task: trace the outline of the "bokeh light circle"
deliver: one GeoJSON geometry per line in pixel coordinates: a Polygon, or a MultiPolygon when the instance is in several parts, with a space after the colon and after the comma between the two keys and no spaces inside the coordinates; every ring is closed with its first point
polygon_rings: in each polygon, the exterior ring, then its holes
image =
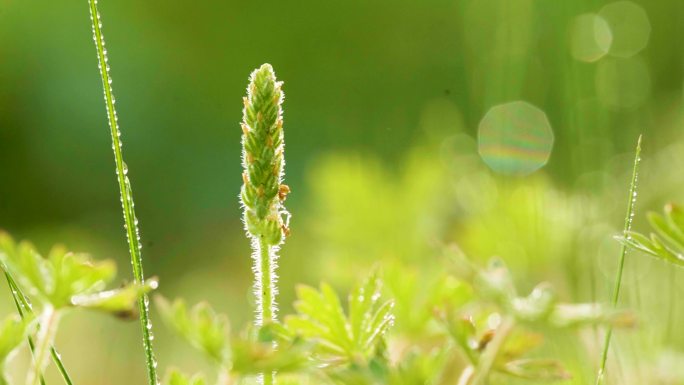
{"type": "Polygon", "coordinates": [[[537,170],[546,164],[550,156],[554,140],[554,134],[545,113],[540,109],[526,102],[520,101],[515,101],[492,107],[485,115],[479,124],[478,133],[478,151],[484,162],[494,171],[509,175],[527,175],[537,170]]]}
{"type": "Polygon", "coordinates": [[[587,62],[594,62],[600,59],[609,52],[613,38],[611,30],[607,22],[601,17],[595,14],[584,14],[575,18],[572,24],[570,34],[570,46],[572,56],[577,60],[587,62]]]}
{"type": "Polygon", "coordinates": [[[638,107],[650,96],[651,84],[650,74],[647,66],[639,56],[626,59],[614,58],[607,58],[598,63],[595,75],[595,84],[597,96],[601,103],[607,107],[614,109],[638,107]]]}
{"type": "Polygon", "coordinates": [[[599,12],[599,16],[603,18],[608,24],[613,36],[613,40],[609,51],[611,55],[624,58],[633,56],[642,50],[647,46],[650,37],[651,27],[648,16],[644,10],[638,5],[630,1],[617,1],[604,6],[599,12]]]}

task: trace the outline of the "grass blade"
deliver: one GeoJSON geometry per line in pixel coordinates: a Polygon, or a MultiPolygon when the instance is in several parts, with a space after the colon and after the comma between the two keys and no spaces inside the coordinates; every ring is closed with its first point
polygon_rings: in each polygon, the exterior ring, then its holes
{"type": "MultiPolygon", "coordinates": [[[[637,183],[640,159],[642,136],[639,136],[636,148],[632,175],[629,192],[629,197],[627,211],[624,225],[623,236],[628,239],[632,223],[637,196],[637,183]]],[[[627,249],[627,245],[623,242],[620,251],[618,266],[611,304],[615,308],[618,303],[624,266],[625,257],[627,249]]],[[[608,325],[608,329],[606,334],[598,372],[596,380],[597,385],[602,384],[604,379],[608,353],[613,331],[612,327],[608,325]]]]}
{"type": "MultiPolygon", "coordinates": [[[[138,227],[138,222],[135,216],[131,185],[127,175],[128,170],[123,158],[117,114],[114,106],[115,102],[111,85],[112,81],[109,72],[109,66],[102,29],[101,17],[97,9],[97,0],[89,0],[89,6],[95,44],[97,50],[98,64],[103,85],[105,102],[112,139],[115,159],[117,179],[119,185],[126,232],[133,269],[134,280],[144,286],[144,278],[141,254],[141,248],[138,227]]],[[[156,370],[156,365],[152,344],[152,326],[149,316],[149,301],[146,294],[141,294],[139,299],[140,317],[149,384],[154,385],[158,384],[158,378],[156,370]]]]}
{"type": "MultiPolygon", "coordinates": [[[[26,298],[17,285],[7,270],[3,266],[4,273],[18,313],[23,320],[26,314],[32,311],[30,306],[26,298]]],[[[66,385],[74,385],[62,361],[60,355],[52,345],[50,348],[50,352],[53,361],[57,367],[66,385]]],[[[35,351],[35,345],[33,339],[29,335],[28,340],[29,347],[32,353],[35,351]]],[[[45,381],[42,374],[40,380],[41,385],[45,385],[45,381]]]]}

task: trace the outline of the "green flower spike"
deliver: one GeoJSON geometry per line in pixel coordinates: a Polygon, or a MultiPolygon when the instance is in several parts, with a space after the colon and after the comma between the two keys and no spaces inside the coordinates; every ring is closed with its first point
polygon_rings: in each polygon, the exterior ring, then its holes
{"type": "MultiPolygon", "coordinates": [[[[240,196],[243,209],[243,219],[246,232],[252,243],[255,279],[254,288],[257,307],[255,324],[259,327],[276,321],[277,306],[275,300],[277,293],[276,280],[277,252],[289,232],[288,225],[290,215],[282,204],[289,192],[289,187],[282,183],[284,172],[284,144],[282,110],[284,95],[281,89],[282,83],[277,81],[272,66],[265,63],[251,74],[244,103],[242,127],[242,142],[243,184],[240,196]]],[[[260,384],[274,384],[274,376],[266,374],[260,377],[260,384]]]]}
{"type": "Polygon", "coordinates": [[[282,203],[290,189],[282,183],[284,172],[284,144],[282,110],[284,95],[281,89],[282,83],[277,81],[271,65],[265,64],[252,73],[244,102],[242,127],[243,165],[243,184],[240,196],[244,211],[243,218],[245,229],[252,242],[255,279],[254,291],[257,299],[257,309],[256,326],[275,321],[277,309],[274,298],[277,293],[275,270],[278,250],[288,232],[289,215],[282,203]]]}

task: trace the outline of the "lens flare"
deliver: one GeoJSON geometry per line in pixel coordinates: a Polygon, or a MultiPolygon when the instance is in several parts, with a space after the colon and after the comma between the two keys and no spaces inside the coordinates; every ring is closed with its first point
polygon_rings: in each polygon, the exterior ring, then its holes
{"type": "Polygon", "coordinates": [[[554,137],[551,126],[544,112],[538,108],[526,102],[520,101],[515,101],[492,107],[486,114],[478,126],[478,147],[479,153],[485,163],[493,170],[500,173],[510,175],[527,175],[537,170],[546,164],[550,156],[553,145],[554,137]]]}

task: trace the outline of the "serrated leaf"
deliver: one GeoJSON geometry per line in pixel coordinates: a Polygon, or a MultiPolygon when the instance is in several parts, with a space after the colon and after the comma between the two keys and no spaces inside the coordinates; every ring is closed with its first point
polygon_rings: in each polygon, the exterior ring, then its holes
{"type": "Polygon", "coordinates": [[[322,284],[319,291],[307,286],[301,286],[297,288],[298,298],[294,306],[298,314],[286,318],[285,323],[292,333],[316,340],[316,349],[319,356],[330,364],[335,363],[339,364],[360,361],[367,362],[378,347],[378,343],[391,325],[393,320],[391,301],[379,303],[379,289],[380,281],[374,273],[370,278],[352,290],[349,299],[348,316],[344,311],[339,298],[332,288],[326,284],[322,284]]]}
{"type": "MultiPolygon", "coordinates": [[[[74,306],[87,298],[92,299],[99,296],[103,298],[121,299],[120,295],[114,295],[117,291],[107,292],[101,292],[116,275],[116,265],[111,260],[95,261],[86,254],[67,252],[64,248],[57,246],[52,249],[46,258],[42,257],[30,243],[24,242],[17,244],[6,234],[0,232],[0,260],[2,267],[10,273],[17,284],[28,297],[34,298],[57,309],[74,306]]],[[[115,309],[114,302],[101,306],[99,310],[107,310],[108,306],[112,308],[112,312],[116,313],[121,309],[115,309]]]]}
{"type": "Polygon", "coordinates": [[[230,354],[228,334],[229,330],[229,324],[226,316],[215,312],[208,303],[202,302],[198,303],[188,312],[186,303],[180,298],[171,303],[161,296],[155,296],[155,302],[166,324],[194,347],[203,352],[214,361],[221,365],[227,365],[230,354]]]}

